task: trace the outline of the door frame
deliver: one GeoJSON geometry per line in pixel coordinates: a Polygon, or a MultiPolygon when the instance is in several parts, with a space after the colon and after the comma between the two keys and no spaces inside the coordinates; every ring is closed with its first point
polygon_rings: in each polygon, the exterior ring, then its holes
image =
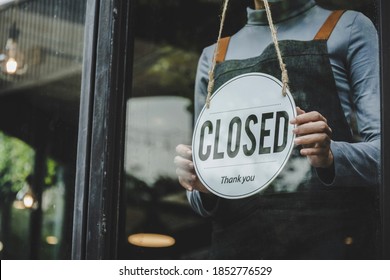
{"type": "MultiPolygon", "coordinates": [[[[119,228],[122,211],[120,202],[123,189],[123,169],[126,98],[131,92],[132,78],[133,46],[133,11],[134,1],[122,0],[88,0],[85,30],[84,57],[80,112],[77,162],[72,249],[72,259],[117,259],[118,238],[122,232],[119,228]]],[[[385,171],[390,169],[390,149],[385,144],[390,137],[390,111],[385,109],[390,107],[390,91],[390,33],[390,19],[387,15],[390,10],[390,3],[386,0],[377,0],[379,23],[379,36],[381,69],[382,159],[380,195],[381,232],[378,242],[381,258],[390,260],[390,189],[385,186],[390,186],[390,173],[385,171]]]]}
{"type": "Polygon", "coordinates": [[[72,249],[72,259],[116,259],[117,255],[118,242],[121,193],[123,189],[123,166],[126,94],[131,92],[133,48],[133,38],[131,26],[133,1],[119,0],[88,0],[86,17],[83,71],[80,111],[75,196],[72,249]]]}

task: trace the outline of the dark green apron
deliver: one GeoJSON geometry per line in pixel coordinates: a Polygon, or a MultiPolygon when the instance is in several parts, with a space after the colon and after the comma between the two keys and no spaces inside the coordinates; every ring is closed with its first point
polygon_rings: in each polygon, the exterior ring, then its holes
{"type": "MultiPolygon", "coordinates": [[[[308,160],[299,155],[299,146],[293,152],[288,164],[274,182],[264,191],[249,198],[234,200],[220,199],[218,209],[213,221],[213,238],[211,252],[211,259],[370,259],[376,257],[377,222],[378,216],[376,201],[376,186],[358,186],[354,187],[334,186],[324,186],[319,180],[314,169],[310,167],[308,160]],[[289,186],[286,182],[294,182],[294,187],[289,186]]],[[[319,40],[305,41],[288,40],[279,42],[284,61],[287,67],[290,80],[290,89],[297,105],[306,111],[318,111],[326,118],[333,132],[332,140],[338,141],[352,142],[351,130],[344,115],[339,99],[327,49],[327,38],[319,40]]],[[[215,89],[234,77],[248,72],[261,72],[280,78],[281,72],[274,45],[270,44],[260,56],[243,60],[230,60],[217,64],[215,72],[215,89]]]]}

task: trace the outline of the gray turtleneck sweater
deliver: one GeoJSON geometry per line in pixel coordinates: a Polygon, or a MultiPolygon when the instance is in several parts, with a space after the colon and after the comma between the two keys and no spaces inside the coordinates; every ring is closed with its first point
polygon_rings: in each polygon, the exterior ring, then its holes
{"type": "MultiPolygon", "coordinates": [[[[379,70],[379,54],[377,32],[371,21],[361,13],[353,11],[347,11],[342,17],[333,32],[327,43],[330,60],[341,104],[350,126],[354,115],[356,119],[357,129],[361,142],[355,143],[349,143],[332,141],[331,148],[334,157],[335,175],[333,183],[323,185],[327,187],[341,185],[346,186],[378,184],[379,178],[380,156],[380,93],[379,70]]],[[[316,5],[313,0],[299,0],[300,4],[291,11],[273,11],[274,22],[277,28],[279,40],[293,39],[298,40],[312,40],[331,12],[316,5]]],[[[247,8],[248,21],[244,27],[232,36],[226,56],[226,60],[233,59],[244,59],[260,55],[263,51],[272,41],[266,15],[264,10],[254,10],[247,8]]],[[[204,104],[207,93],[208,74],[215,45],[205,48],[199,60],[195,86],[195,119],[198,116],[204,104]]],[[[200,214],[204,216],[212,215],[213,209],[205,209],[198,191],[187,192],[187,196],[192,207],[200,214]]]]}

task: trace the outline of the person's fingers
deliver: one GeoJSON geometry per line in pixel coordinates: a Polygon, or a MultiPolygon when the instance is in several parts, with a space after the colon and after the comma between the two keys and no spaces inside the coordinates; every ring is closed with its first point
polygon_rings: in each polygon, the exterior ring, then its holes
{"type": "Polygon", "coordinates": [[[331,141],[328,135],[324,133],[313,133],[315,134],[310,134],[297,137],[294,141],[296,145],[305,145],[309,146],[316,145],[316,147],[329,147],[331,141]]]}
{"type": "Polygon", "coordinates": [[[306,112],[299,107],[298,106],[296,107],[297,115],[300,115],[306,113],[306,112]]]}
{"type": "Polygon", "coordinates": [[[177,170],[176,172],[180,174],[183,174],[183,176],[178,176],[179,183],[180,183],[182,187],[186,189],[187,191],[191,191],[196,190],[200,192],[206,193],[210,193],[208,189],[201,183],[197,176],[192,176],[194,175],[185,172],[185,170],[183,173],[183,170],[177,170]]]}
{"type": "Polygon", "coordinates": [[[192,150],[191,146],[182,144],[179,144],[176,148],[176,153],[181,156],[187,159],[191,160],[192,158],[192,150]]]}
{"type": "Polygon", "coordinates": [[[182,187],[189,191],[193,191],[193,186],[187,181],[183,178],[182,177],[178,177],[179,182],[182,187]]]}
{"type": "Polygon", "coordinates": [[[313,111],[307,113],[297,106],[297,117],[293,119],[290,123],[296,125],[293,131],[296,136],[294,143],[301,146],[300,152],[302,156],[306,156],[312,166],[317,167],[328,167],[332,164],[334,159],[330,146],[331,142],[332,130],[327,123],[327,119],[322,115],[319,112],[313,111]]]}
{"type": "Polygon", "coordinates": [[[209,193],[208,189],[202,184],[196,175],[194,165],[192,159],[192,149],[190,145],[179,144],[176,148],[176,153],[178,154],[174,159],[174,163],[176,167],[176,173],[178,177],[179,182],[182,187],[189,191],[197,190],[205,193],[209,193]]]}
{"type": "Polygon", "coordinates": [[[198,179],[195,181],[194,188],[195,189],[200,192],[206,193],[210,193],[210,192],[198,179]]]}
{"type": "Polygon", "coordinates": [[[179,168],[190,171],[194,171],[194,165],[192,161],[188,159],[184,158],[180,156],[176,156],[174,159],[174,163],[177,168],[179,168]]]}
{"type": "Polygon", "coordinates": [[[327,155],[329,151],[329,149],[324,147],[310,147],[306,148],[302,148],[300,151],[301,155],[306,156],[320,156],[327,155]]]}
{"type": "Polygon", "coordinates": [[[194,182],[196,179],[197,178],[195,174],[186,170],[179,168],[177,168],[176,171],[177,176],[180,177],[188,182],[194,182]]]}
{"type": "Polygon", "coordinates": [[[304,148],[300,150],[301,155],[306,156],[312,166],[318,168],[326,168],[332,165],[333,163],[334,158],[332,152],[329,148],[315,147],[312,147],[308,148],[304,148]]]}
{"type": "Polygon", "coordinates": [[[326,122],[322,121],[319,121],[315,122],[311,122],[302,124],[294,128],[293,132],[297,135],[306,135],[316,133],[324,133],[328,135],[330,138],[332,135],[332,131],[331,129],[326,122]]]}
{"type": "Polygon", "coordinates": [[[292,120],[291,119],[291,124],[301,125],[302,124],[310,122],[315,122],[322,121],[326,123],[327,123],[327,119],[318,112],[314,111],[313,111],[306,113],[302,113],[292,120]]]}

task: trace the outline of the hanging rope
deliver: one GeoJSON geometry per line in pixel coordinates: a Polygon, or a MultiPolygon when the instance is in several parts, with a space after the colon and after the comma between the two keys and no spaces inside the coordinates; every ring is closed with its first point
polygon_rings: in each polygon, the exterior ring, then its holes
{"type": "Polygon", "coordinates": [[[230,0],[224,0],[224,3],[221,18],[219,32],[217,41],[213,56],[212,62],[212,66],[209,72],[209,79],[207,91],[208,93],[206,99],[206,108],[210,108],[210,100],[211,94],[214,88],[214,82],[215,82],[214,78],[214,74],[219,47],[225,20],[226,16],[227,9],[229,1],[230,0]]]}
{"type": "MultiPolygon", "coordinates": [[[[287,92],[289,88],[288,83],[289,83],[289,79],[287,71],[286,66],[283,61],[282,55],[280,49],[277,37],[277,32],[273,22],[271,11],[268,0],[263,0],[263,1],[267,16],[267,18],[271,31],[272,39],[276,50],[277,56],[282,74],[282,85],[283,83],[282,92],[283,96],[286,96],[287,92]]],[[[214,88],[215,80],[214,73],[216,65],[216,61],[219,49],[220,42],[224,25],[226,14],[227,8],[230,0],[224,0],[223,8],[222,12],[218,37],[215,49],[214,50],[211,68],[209,72],[209,80],[207,90],[206,104],[206,108],[210,107],[211,94],[214,88]]]]}
{"type": "Polygon", "coordinates": [[[289,88],[288,83],[289,83],[289,79],[287,71],[286,66],[283,61],[282,55],[280,49],[277,37],[277,32],[273,22],[271,11],[268,1],[269,0],[263,0],[263,1],[265,8],[270,29],[271,29],[272,38],[274,43],[278,58],[281,71],[282,71],[282,82],[283,84],[282,93],[285,97],[289,88]]]}

